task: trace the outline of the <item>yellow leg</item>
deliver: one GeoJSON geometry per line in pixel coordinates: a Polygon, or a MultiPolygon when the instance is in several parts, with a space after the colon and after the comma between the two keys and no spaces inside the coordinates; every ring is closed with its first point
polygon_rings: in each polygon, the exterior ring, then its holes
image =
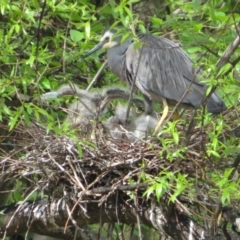
{"type": "Polygon", "coordinates": [[[168,114],[169,110],[169,108],[167,102],[165,98],[163,98],[163,110],[162,115],[156,127],[155,128],[153,135],[153,136],[157,135],[159,129],[163,124],[163,122],[166,118],[168,114]]]}

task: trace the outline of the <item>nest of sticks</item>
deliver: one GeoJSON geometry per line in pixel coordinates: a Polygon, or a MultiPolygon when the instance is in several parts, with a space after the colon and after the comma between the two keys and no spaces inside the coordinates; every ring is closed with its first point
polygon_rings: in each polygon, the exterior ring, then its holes
{"type": "MultiPolygon", "coordinates": [[[[15,147],[5,157],[1,164],[1,180],[5,181],[12,178],[21,179],[25,179],[28,183],[23,195],[26,196],[33,191],[37,191],[46,193],[52,197],[59,197],[63,195],[63,188],[73,192],[79,196],[79,192],[82,192],[81,198],[93,196],[96,201],[96,195],[100,205],[109,196],[118,190],[124,193],[138,189],[141,194],[149,187],[149,183],[141,178],[141,173],[144,172],[149,178],[153,178],[163,171],[167,170],[175,173],[180,172],[186,175],[190,178],[201,179],[205,177],[208,171],[213,171],[217,166],[219,170],[223,169],[233,163],[233,156],[230,156],[218,162],[211,161],[206,155],[205,149],[205,145],[211,141],[206,132],[211,130],[211,124],[202,128],[197,127],[193,128],[192,134],[189,143],[187,147],[183,145],[186,130],[183,126],[179,126],[178,129],[180,140],[178,145],[173,143],[166,148],[165,142],[172,138],[171,134],[162,134],[159,139],[152,139],[148,138],[136,143],[131,143],[126,140],[115,140],[103,135],[102,131],[96,131],[94,141],[90,139],[84,139],[74,140],[68,137],[51,134],[46,135],[46,130],[38,125],[33,123],[31,127],[22,123],[15,128],[11,137],[15,142],[15,147]]],[[[238,127],[235,122],[238,117],[237,110],[230,109],[225,112],[223,118],[232,124],[231,129],[238,127]]],[[[238,137],[238,131],[229,130],[229,127],[223,130],[220,141],[227,141],[231,136],[238,137]]]]}

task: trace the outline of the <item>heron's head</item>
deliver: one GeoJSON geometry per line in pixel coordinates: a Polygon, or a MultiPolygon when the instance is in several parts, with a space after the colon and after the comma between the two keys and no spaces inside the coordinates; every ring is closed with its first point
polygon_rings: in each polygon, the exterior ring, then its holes
{"type": "Polygon", "coordinates": [[[113,47],[119,44],[121,40],[121,36],[119,40],[119,36],[116,36],[114,31],[112,30],[106,30],[99,43],[93,48],[83,56],[82,57],[79,61],[80,61],[89,56],[95,52],[97,52],[99,49],[104,48],[108,49],[113,47]]]}
{"type": "Polygon", "coordinates": [[[120,43],[119,39],[120,38],[115,36],[115,32],[110,30],[107,30],[102,37],[100,43],[104,44],[102,46],[102,48],[111,48],[119,44],[120,43]]]}

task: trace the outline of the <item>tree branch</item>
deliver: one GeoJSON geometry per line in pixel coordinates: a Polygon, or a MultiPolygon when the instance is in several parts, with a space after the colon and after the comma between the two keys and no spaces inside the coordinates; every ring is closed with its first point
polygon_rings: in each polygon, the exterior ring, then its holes
{"type": "MultiPolygon", "coordinates": [[[[235,52],[238,47],[240,43],[240,38],[239,33],[234,40],[233,41],[228,47],[225,51],[222,56],[218,61],[216,65],[217,67],[217,73],[226,63],[230,62],[230,58],[234,52],[235,52]]],[[[240,23],[239,23],[236,28],[237,32],[238,34],[239,32],[240,30],[240,23]]]]}

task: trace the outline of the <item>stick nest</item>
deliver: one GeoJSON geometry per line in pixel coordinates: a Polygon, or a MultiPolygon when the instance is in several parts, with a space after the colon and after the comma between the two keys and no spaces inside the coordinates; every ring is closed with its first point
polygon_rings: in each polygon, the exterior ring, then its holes
{"type": "MultiPolygon", "coordinates": [[[[189,144],[184,147],[184,142],[186,130],[184,126],[178,126],[178,131],[180,138],[179,144],[173,142],[166,148],[165,143],[169,142],[172,138],[171,134],[162,134],[159,139],[148,139],[140,141],[137,143],[131,143],[126,140],[121,140],[117,141],[103,135],[101,131],[95,133],[95,139],[82,139],[76,140],[63,136],[56,136],[53,134],[46,135],[46,130],[37,124],[33,124],[29,127],[22,122],[14,131],[11,137],[15,142],[15,148],[6,155],[0,166],[2,172],[0,181],[2,180],[6,181],[12,178],[28,180],[24,191],[24,196],[28,196],[31,192],[38,191],[46,193],[55,198],[62,197],[65,193],[72,194],[75,198],[88,199],[98,199],[100,204],[109,196],[117,190],[124,192],[138,190],[142,193],[148,188],[150,183],[146,178],[153,179],[163,171],[169,171],[184,174],[193,179],[204,179],[208,171],[213,171],[217,166],[219,170],[233,163],[231,155],[223,161],[212,161],[206,154],[206,144],[211,141],[206,131],[211,131],[211,125],[206,126],[202,129],[195,127],[192,132],[189,144]]],[[[233,125],[238,113],[228,110],[225,115],[233,125]]],[[[234,134],[226,127],[220,137],[224,141],[234,134]]]]}

